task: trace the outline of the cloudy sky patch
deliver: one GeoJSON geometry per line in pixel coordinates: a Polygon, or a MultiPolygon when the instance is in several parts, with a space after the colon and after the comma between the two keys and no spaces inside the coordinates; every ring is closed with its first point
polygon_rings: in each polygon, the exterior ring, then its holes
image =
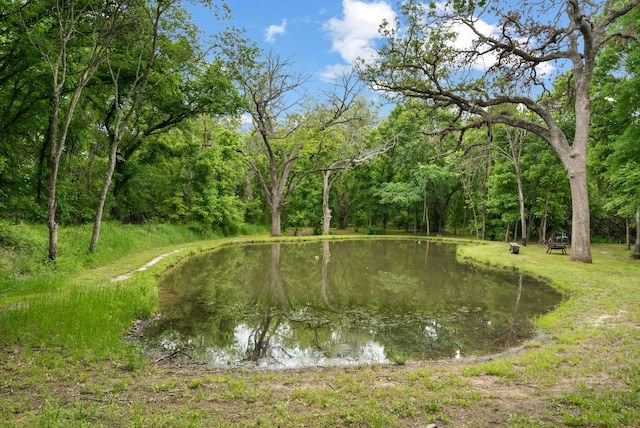
{"type": "Polygon", "coordinates": [[[342,0],[342,16],[329,19],[323,27],[332,43],[332,51],[339,53],[343,60],[348,63],[352,63],[356,58],[373,59],[376,54],[376,43],[381,37],[378,31],[380,25],[384,20],[393,23],[396,15],[389,3],[381,0],[370,2],[358,0],[342,0]]]}
{"type": "Polygon", "coordinates": [[[274,43],[277,36],[280,36],[286,33],[287,20],[283,19],[280,25],[269,25],[265,31],[265,41],[269,43],[274,43]]]}

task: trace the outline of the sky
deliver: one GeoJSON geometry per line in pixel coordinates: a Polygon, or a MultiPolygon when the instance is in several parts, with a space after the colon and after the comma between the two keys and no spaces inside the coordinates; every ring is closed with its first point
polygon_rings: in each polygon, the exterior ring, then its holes
{"type": "MultiPolygon", "coordinates": [[[[345,67],[358,57],[369,58],[374,54],[375,48],[381,41],[378,33],[378,29],[383,20],[394,21],[396,15],[392,7],[396,0],[226,0],[231,9],[232,25],[246,30],[245,36],[256,43],[265,51],[271,50],[285,58],[291,56],[301,72],[312,75],[312,80],[331,81],[345,67]]],[[[194,22],[207,33],[215,28],[213,12],[204,9],[199,9],[192,12],[194,22]]]]}
{"type": "MultiPolygon", "coordinates": [[[[291,57],[299,72],[312,77],[308,81],[320,84],[332,81],[357,58],[373,58],[377,49],[383,41],[378,30],[384,20],[394,24],[397,14],[397,0],[225,0],[231,11],[231,24],[246,31],[244,35],[265,51],[272,51],[284,58],[291,57]]],[[[193,21],[206,33],[215,32],[221,28],[212,11],[205,9],[192,9],[193,21]]],[[[470,30],[459,26],[454,28],[458,35],[454,43],[458,47],[471,47],[474,36],[470,30]]],[[[476,24],[484,34],[495,34],[499,31],[496,26],[481,19],[476,24]]],[[[473,67],[480,71],[495,61],[495,57],[490,53],[473,67]]],[[[539,75],[548,74],[552,69],[540,67],[539,75]]]]}

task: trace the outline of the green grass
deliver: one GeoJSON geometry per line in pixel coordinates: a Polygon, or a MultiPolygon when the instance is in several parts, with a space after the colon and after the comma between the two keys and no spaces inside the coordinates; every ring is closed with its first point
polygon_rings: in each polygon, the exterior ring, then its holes
{"type": "MultiPolygon", "coordinates": [[[[95,274],[97,266],[119,259],[128,254],[131,263],[138,263],[138,259],[130,254],[143,254],[146,263],[148,255],[144,253],[153,247],[154,255],[159,246],[196,241],[197,236],[186,228],[164,225],[136,226],[105,223],[102,230],[102,239],[97,251],[91,254],[87,249],[91,231],[90,225],[61,229],[59,239],[59,253],[55,265],[47,261],[46,227],[18,225],[10,229],[5,223],[0,230],[12,245],[5,249],[4,265],[8,267],[0,277],[0,324],[3,333],[0,337],[0,346],[17,345],[28,348],[56,349],[77,358],[99,359],[108,356],[128,354],[129,345],[122,341],[122,333],[127,330],[133,320],[150,316],[158,305],[154,276],[142,273],[127,281],[111,283],[109,278],[95,274]],[[27,264],[31,266],[27,271],[23,267],[27,264]]],[[[118,264],[127,267],[125,261],[118,264]]]]}
{"type": "MultiPolygon", "coordinates": [[[[640,264],[618,245],[597,244],[592,247],[594,263],[590,265],[569,262],[567,256],[547,253],[536,245],[521,247],[519,255],[510,255],[506,243],[467,243],[459,247],[459,258],[499,269],[516,269],[546,280],[567,297],[556,310],[537,319],[540,336],[518,351],[488,360],[454,362],[414,363],[398,355],[390,366],[315,369],[274,372],[220,371],[197,367],[162,366],[151,362],[122,338],[134,319],[152,315],[157,307],[156,281],[161,272],[192,254],[240,241],[269,240],[263,234],[246,237],[203,239],[189,229],[166,225],[126,226],[106,223],[97,253],[87,253],[90,227],[62,228],[60,258],[54,267],[46,261],[46,228],[36,226],[0,224],[0,237],[5,248],[0,255],[0,353],[0,427],[27,426],[221,426],[425,426],[429,424],[462,427],[495,426],[528,427],[584,426],[589,427],[640,427],[640,264]],[[135,271],[161,254],[171,254],[143,271],[135,271]],[[113,283],[111,278],[130,273],[131,278],[113,283]]],[[[348,235],[349,239],[364,237],[364,233],[348,235]]]]}

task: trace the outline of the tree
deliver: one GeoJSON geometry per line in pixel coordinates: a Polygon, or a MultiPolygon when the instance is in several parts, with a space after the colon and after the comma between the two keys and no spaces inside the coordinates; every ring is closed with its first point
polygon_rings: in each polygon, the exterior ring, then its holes
{"type": "Polygon", "coordinates": [[[0,136],[0,211],[4,215],[11,215],[17,223],[20,219],[34,220],[40,216],[40,210],[36,203],[34,196],[39,189],[40,166],[44,165],[44,159],[40,162],[39,155],[43,149],[44,132],[34,132],[34,130],[46,130],[50,93],[46,73],[40,54],[28,37],[27,29],[40,20],[46,12],[44,7],[27,7],[21,2],[5,2],[0,9],[0,22],[2,22],[2,34],[0,38],[0,136]]]}
{"type": "Polygon", "coordinates": [[[471,143],[465,150],[463,154],[453,157],[454,169],[459,177],[465,197],[465,204],[463,224],[462,227],[464,232],[468,224],[467,215],[468,208],[470,208],[473,219],[473,229],[475,233],[476,239],[485,239],[487,231],[487,205],[489,189],[490,172],[492,160],[491,146],[487,140],[486,136],[479,136],[477,132],[467,134],[471,143]]]}
{"type": "Polygon", "coordinates": [[[388,153],[388,175],[375,191],[377,201],[389,210],[397,210],[402,212],[401,217],[395,222],[404,224],[407,230],[413,225],[413,233],[417,233],[419,227],[418,222],[420,202],[423,198],[425,183],[424,174],[421,173],[421,169],[427,162],[427,149],[421,132],[425,126],[425,117],[418,111],[412,110],[409,106],[399,105],[392,111],[384,122],[378,127],[377,134],[381,140],[386,139],[392,143],[392,149],[388,153]]]}
{"type": "Polygon", "coordinates": [[[408,0],[400,7],[405,20],[403,28],[388,23],[381,29],[387,41],[379,51],[379,60],[361,65],[361,76],[375,88],[405,97],[419,99],[430,107],[455,113],[456,119],[443,130],[463,133],[469,129],[493,123],[501,123],[525,130],[541,137],[551,145],[562,162],[569,178],[572,198],[572,237],[571,260],[591,264],[589,204],[586,163],[592,100],[590,91],[597,54],[607,42],[613,39],[637,37],[636,32],[620,31],[607,32],[622,17],[638,6],[640,0],[613,1],[609,0],[599,3],[575,0],[509,4],[505,2],[452,1],[442,8],[434,3],[429,8],[419,0],[408,0]],[[544,97],[538,97],[536,91],[545,90],[545,70],[565,67],[569,66],[575,116],[575,135],[566,135],[556,121],[552,107],[544,97]],[[474,38],[472,46],[455,45],[456,29],[470,31],[474,38]],[[501,107],[518,105],[531,113],[525,117],[502,114],[501,107]],[[487,25],[482,17],[496,16],[495,32],[486,32],[487,25]]]}
{"type": "Polygon", "coordinates": [[[176,112],[183,111],[179,119],[163,124],[163,128],[174,126],[182,120],[197,115],[200,111],[215,115],[232,114],[237,112],[241,104],[239,96],[221,62],[206,63],[204,59],[205,53],[198,44],[198,32],[192,23],[184,18],[184,12],[174,0],[134,4],[127,10],[126,27],[130,32],[124,33],[117,39],[113,49],[107,51],[105,72],[110,82],[107,98],[110,102],[104,102],[108,107],[104,112],[103,124],[110,141],[108,165],[98,203],[89,250],[94,251],[97,247],[104,208],[116,166],[120,145],[127,135],[140,129],[131,124],[141,116],[138,111],[149,107],[151,94],[167,88],[165,81],[179,82],[191,87],[186,93],[194,96],[188,100],[192,110],[175,107],[176,112]]]}
{"type": "Polygon", "coordinates": [[[323,182],[323,200],[322,204],[323,212],[323,222],[322,235],[329,235],[330,224],[332,216],[329,201],[330,192],[333,186],[340,177],[343,172],[353,167],[374,159],[381,154],[385,152],[390,148],[392,143],[387,143],[380,146],[368,150],[364,149],[353,153],[351,157],[335,160],[329,166],[322,170],[323,182]],[[333,172],[333,178],[330,177],[333,172]]]}
{"type": "MultiPolygon", "coordinates": [[[[236,73],[249,104],[248,112],[251,116],[257,145],[266,156],[267,163],[265,171],[261,170],[255,157],[245,150],[246,163],[258,179],[271,211],[271,231],[273,236],[280,236],[282,210],[286,199],[306,175],[317,171],[316,162],[311,162],[305,171],[293,171],[308,141],[314,141],[315,136],[340,123],[355,101],[359,87],[354,78],[343,79],[340,85],[336,85],[335,91],[329,94],[325,105],[310,106],[307,111],[295,110],[296,106],[303,105],[301,92],[308,78],[302,74],[292,71],[292,58],[283,58],[270,51],[261,63],[251,62],[237,64],[236,73]],[[304,133],[304,139],[294,137],[300,133],[304,133]]],[[[313,155],[313,150],[308,149],[309,156],[313,155]]]]}
{"type": "Polygon", "coordinates": [[[502,145],[500,141],[494,141],[495,145],[501,155],[505,157],[513,165],[517,184],[520,218],[522,240],[522,244],[526,246],[528,237],[523,184],[522,161],[522,153],[527,136],[527,132],[521,128],[505,127],[505,133],[506,145],[502,145]]]}
{"type": "Polygon", "coordinates": [[[107,169],[99,198],[91,239],[89,246],[89,251],[94,251],[97,247],[104,208],[115,168],[118,148],[129,127],[131,119],[145,95],[158,50],[158,40],[163,16],[170,8],[170,4],[153,3],[145,4],[141,11],[134,2],[127,12],[125,26],[133,31],[126,37],[121,37],[117,47],[121,49],[107,50],[105,62],[107,67],[107,72],[111,82],[109,96],[112,100],[105,119],[105,125],[109,138],[110,144],[107,169]]]}
{"type": "MultiPolygon", "coordinates": [[[[375,112],[363,101],[354,104],[351,114],[352,120],[346,120],[341,124],[330,129],[320,137],[326,142],[319,146],[318,155],[322,155],[324,160],[320,162],[320,170],[323,180],[323,189],[322,210],[323,214],[322,227],[322,235],[328,235],[332,216],[329,201],[330,192],[334,185],[344,172],[352,168],[374,159],[391,148],[394,143],[393,138],[387,141],[379,142],[372,139],[371,130],[375,121],[375,112]]],[[[347,75],[342,78],[348,79],[347,75]]]]}
{"type": "Polygon", "coordinates": [[[50,260],[55,261],[57,256],[58,225],[56,221],[56,197],[58,174],[69,131],[78,104],[85,89],[101,64],[105,61],[108,47],[119,30],[122,18],[126,5],[117,1],[104,3],[88,0],[72,1],[67,2],[57,1],[47,6],[48,13],[42,15],[40,20],[27,29],[30,40],[43,57],[50,71],[51,95],[51,111],[49,121],[49,183],[47,203],[47,224],[49,232],[49,244],[48,255],[50,260]]]}
{"type": "MultiPolygon", "coordinates": [[[[635,43],[618,43],[611,43],[600,55],[595,77],[601,95],[594,103],[594,121],[593,144],[591,168],[601,177],[607,190],[602,192],[609,195],[606,207],[625,217],[635,219],[636,227],[636,234],[633,252],[636,258],[640,257],[640,151],[638,143],[640,135],[640,126],[637,119],[640,108],[640,74],[638,70],[640,63],[640,46],[635,43]]],[[[624,17],[621,27],[628,25],[635,27],[636,32],[640,30],[640,8],[624,17]]]]}

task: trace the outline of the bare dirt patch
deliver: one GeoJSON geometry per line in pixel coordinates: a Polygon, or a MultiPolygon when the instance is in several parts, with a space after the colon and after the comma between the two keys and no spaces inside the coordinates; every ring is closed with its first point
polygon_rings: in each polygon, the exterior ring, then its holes
{"type": "Polygon", "coordinates": [[[146,271],[145,270],[161,261],[162,259],[179,252],[184,250],[182,249],[177,249],[175,250],[161,255],[155,258],[141,267],[131,272],[112,278],[110,282],[116,282],[128,279],[136,272],[146,271]]]}

